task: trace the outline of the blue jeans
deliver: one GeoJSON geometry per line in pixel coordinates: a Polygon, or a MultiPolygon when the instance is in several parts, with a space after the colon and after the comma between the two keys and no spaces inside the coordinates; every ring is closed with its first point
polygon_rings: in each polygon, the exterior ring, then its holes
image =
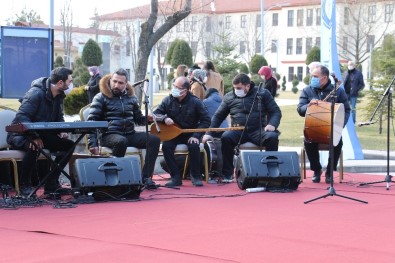
{"type": "Polygon", "coordinates": [[[357,96],[352,96],[348,95],[348,99],[351,109],[352,116],[354,124],[356,121],[356,110],[357,96]]]}

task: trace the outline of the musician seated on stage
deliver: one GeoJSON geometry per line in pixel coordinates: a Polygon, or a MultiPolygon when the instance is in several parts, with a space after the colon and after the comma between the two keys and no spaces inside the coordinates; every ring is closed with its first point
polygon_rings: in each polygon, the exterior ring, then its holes
{"type": "MultiPolygon", "coordinates": [[[[158,155],[160,144],[160,140],[156,135],[148,134],[148,149],[147,146],[147,134],[144,132],[135,132],[135,124],[140,125],[144,125],[152,120],[152,116],[143,116],[139,106],[137,97],[135,95],[134,88],[128,82],[128,72],[124,69],[120,68],[116,72],[107,75],[102,78],[99,85],[100,91],[94,98],[90,106],[88,121],[108,121],[108,130],[103,133],[101,137],[101,145],[112,149],[113,156],[120,157],[124,157],[126,153],[127,147],[134,147],[142,149],[147,149],[145,159],[145,164],[142,171],[143,182],[148,189],[155,189],[156,185],[152,180],[156,159],[158,155]]],[[[98,138],[96,134],[90,134],[88,137],[88,146],[91,153],[96,155],[100,154],[98,138]]]]}
{"type": "MultiPolygon", "coordinates": [[[[279,126],[282,115],[280,109],[274,100],[269,91],[263,88],[259,90],[245,73],[240,73],[234,77],[232,82],[233,86],[233,90],[225,95],[220,106],[213,116],[210,128],[217,128],[230,114],[231,122],[231,126],[245,126],[244,130],[232,130],[226,131],[221,135],[222,148],[223,168],[222,170],[223,182],[232,182],[234,169],[233,162],[234,150],[237,145],[247,142],[251,142],[257,145],[262,145],[268,151],[277,151],[279,142],[277,127],[279,126]],[[259,112],[259,107],[261,110],[261,115],[259,112]],[[267,116],[271,117],[267,120],[267,116]],[[261,100],[261,105],[258,104],[261,100]]],[[[207,132],[202,141],[205,142],[212,139],[212,132],[207,132]]]]}
{"type": "MultiPolygon", "coordinates": [[[[183,129],[206,128],[210,127],[210,118],[207,111],[200,100],[190,92],[190,83],[188,78],[184,77],[178,77],[173,84],[171,95],[165,97],[154,113],[158,121],[164,122],[167,125],[177,125],[183,129]]],[[[188,147],[190,161],[189,165],[192,182],[195,186],[202,186],[202,174],[200,168],[200,140],[203,134],[196,132],[194,133],[182,133],[175,138],[162,143],[162,149],[165,160],[170,170],[171,180],[165,185],[172,187],[182,185],[182,178],[176,162],[174,151],[178,143],[179,144],[186,144],[188,147]]]]}
{"type": "MultiPolygon", "coordinates": [[[[329,70],[324,66],[320,65],[312,68],[310,85],[304,88],[301,93],[297,107],[297,111],[301,117],[305,117],[308,107],[315,104],[327,98],[330,102],[329,93],[335,89],[329,78],[329,70]]],[[[310,164],[310,169],[315,172],[311,180],[315,183],[319,183],[322,172],[322,167],[320,163],[318,143],[314,142],[310,142],[305,139],[304,141],[304,145],[310,164]]],[[[344,103],[345,114],[344,125],[346,124],[350,113],[350,107],[347,101],[347,96],[344,89],[338,88],[336,94],[336,103],[344,103]]],[[[342,147],[342,139],[340,139],[339,143],[334,149],[334,170],[336,170],[342,147]]],[[[330,183],[332,179],[330,176],[330,158],[328,158],[328,163],[325,175],[325,182],[330,183]]]]}
{"type": "MultiPolygon", "coordinates": [[[[72,75],[73,71],[67,68],[60,67],[52,70],[49,78],[44,77],[37,79],[32,82],[31,87],[25,95],[19,108],[15,118],[12,123],[15,124],[25,122],[29,123],[34,122],[64,122],[63,101],[65,95],[64,91],[67,90],[72,81],[72,75]]],[[[8,133],[7,141],[14,149],[22,150],[26,152],[21,164],[21,170],[19,182],[20,186],[21,194],[25,196],[29,195],[34,190],[31,186],[32,168],[36,165],[38,157],[40,153],[34,145],[35,144],[40,148],[48,149],[52,152],[66,152],[74,146],[73,140],[67,139],[67,133],[55,134],[49,130],[47,131],[36,132],[33,134],[23,135],[16,133],[8,133]]],[[[45,183],[44,188],[44,194],[58,193],[62,190],[58,180],[60,172],[59,170],[51,175],[45,183]]],[[[64,168],[73,153],[71,153],[65,161],[59,164],[61,168],[64,168]]],[[[58,163],[64,157],[60,153],[54,161],[58,163]]]]}

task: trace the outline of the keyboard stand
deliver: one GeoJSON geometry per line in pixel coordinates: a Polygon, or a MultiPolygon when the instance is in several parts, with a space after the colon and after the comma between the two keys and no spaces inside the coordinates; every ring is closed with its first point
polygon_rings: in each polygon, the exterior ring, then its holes
{"type": "Polygon", "coordinates": [[[38,148],[40,153],[45,156],[48,161],[50,162],[51,166],[51,168],[47,175],[42,179],[36,187],[27,197],[28,198],[32,197],[38,190],[41,186],[43,186],[48,179],[49,178],[56,172],[61,169],[61,173],[65,175],[70,181],[72,186],[73,185],[74,185],[73,181],[75,180],[65,171],[61,168],[59,164],[65,162],[67,157],[73,153],[75,149],[78,144],[87,133],[82,133],[77,139],[74,143],[73,147],[69,149],[61,160],[57,163],[52,159],[51,155],[44,151],[44,149],[40,148],[32,141],[31,142],[36,146],[34,147],[38,148]]]}

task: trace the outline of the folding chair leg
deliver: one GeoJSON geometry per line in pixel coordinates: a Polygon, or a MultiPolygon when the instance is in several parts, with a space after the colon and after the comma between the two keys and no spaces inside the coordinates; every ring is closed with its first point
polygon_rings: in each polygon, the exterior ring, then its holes
{"type": "Polygon", "coordinates": [[[342,150],[340,155],[339,170],[339,182],[342,183],[343,179],[343,175],[344,177],[343,172],[344,172],[343,169],[344,168],[343,165],[343,150],[342,150]]]}
{"type": "Polygon", "coordinates": [[[183,173],[182,178],[185,179],[186,179],[187,171],[187,169],[189,161],[189,154],[186,154],[186,158],[185,160],[183,173]]]}

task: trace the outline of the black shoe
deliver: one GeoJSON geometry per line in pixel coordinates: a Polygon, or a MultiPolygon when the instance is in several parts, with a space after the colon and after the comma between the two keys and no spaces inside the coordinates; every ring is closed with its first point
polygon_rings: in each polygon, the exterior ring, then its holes
{"type": "Polygon", "coordinates": [[[201,178],[200,174],[199,176],[191,176],[191,180],[193,185],[197,187],[199,187],[203,186],[203,183],[201,179],[201,178]]]}
{"type": "Polygon", "coordinates": [[[314,176],[312,178],[312,182],[315,183],[319,183],[321,178],[321,175],[322,171],[320,170],[318,171],[314,171],[314,176]]]}
{"type": "Polygon", "coordinates": [[[70,194],[70,188],[62,188],[60,184],[53,185],[51,184],[49,185],[45,184],[44,187],[44,195],[56,194],[57,195],[65,195],[70,194]]]}
{"type": "MultiPolygon", "coordinates": [[[[30,195],[30,193],[34,191],[34,188],[30,186],[20,186],[20,195],[26,197],[30,195]]],[[[32,196],[36,196],[34,195],[36,194],[32,195],[32,196]]]]}
{"type": "Polygon", "coordinates": [[[182,185],[182,181],[180,176],[173,176],[170,181],[165,184],[166,187],[171,187],[180,186],[182,185]]]}
{"type": "Polygon", "coordinates": [[[157,189],[158,187],[154,181],[153,182],[152,178],[148,177],[150,178],[145,178],[144,181],[144,185],[146,189],[153,190],[157,189]]]}

